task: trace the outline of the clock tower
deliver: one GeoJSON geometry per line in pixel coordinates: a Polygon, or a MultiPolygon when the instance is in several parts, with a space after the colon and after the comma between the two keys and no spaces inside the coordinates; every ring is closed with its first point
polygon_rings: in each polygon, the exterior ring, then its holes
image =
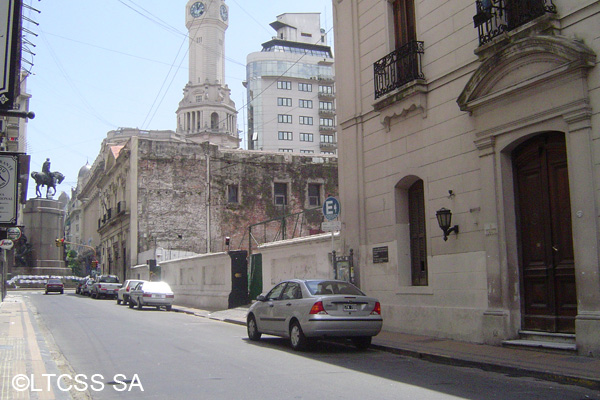
{"type": "Polygon", "coordinates": [[[189,81],[183,90],[184,95],[177,111],[177,132],[189,139],[198,143],[207,141],[225,148],[238,148],[240,141],[237,130],[237,113],[234,102],[230,97],[230,90],[225,83],[225,32],[228,26],[229,18],[229,10],[224,0],[189,0],[186,6],[186,16],[185,22],[189,38],[189,81]]]}

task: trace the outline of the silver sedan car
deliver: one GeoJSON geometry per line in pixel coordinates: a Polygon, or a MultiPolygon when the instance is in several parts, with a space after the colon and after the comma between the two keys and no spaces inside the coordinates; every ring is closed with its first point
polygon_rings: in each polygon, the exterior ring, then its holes
{"type": "Polygon", "coordinates": [[[149,282],[145,281],[137,284],[134,289],[129,291],[129,307],[132,308],[136,305],[138,309],[142,309],[145,306],[153,306],[159,309],[163,306],[167,311],[171,311],[174,300],[174,294],[169,285],[165,282],[149,282]]]}
{"type": "Polygon", "coordinates": [[[310,340],[326,338],[350,338],[356,347],[364,349],[370,346],[372,337],[381,331],[383,322],[380,303],[376,298],[369,297],[355,286],[345,281],[333,280],[293,280],[279,283],[265,295],[258,296],[256,301],[249,309],[247,316],[247,328],[249,340],[258,341],[263,333],[282,337],[289,338],[293,349],[298,350],[305,348],[310,340]]]}

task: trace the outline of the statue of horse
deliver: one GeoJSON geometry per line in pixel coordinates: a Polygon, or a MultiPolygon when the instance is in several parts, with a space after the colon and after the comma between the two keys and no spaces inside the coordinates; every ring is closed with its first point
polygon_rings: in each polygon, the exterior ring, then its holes
{"type": "Polygon", "coordinates": [[[38,198],[42,197],[40,189],[40,186],[47,186],[46,197],[47,199],[51,198],[56,192],[56,183],[61,184],[65,177],[62,173],[56,171],[49,174],[38,172],[32,172],[31,177],[35,180],[36,184],[36,194],[38,198]],[[53,190],[52,194],[50,194],[50,188],[54,189],[53,190]]]}

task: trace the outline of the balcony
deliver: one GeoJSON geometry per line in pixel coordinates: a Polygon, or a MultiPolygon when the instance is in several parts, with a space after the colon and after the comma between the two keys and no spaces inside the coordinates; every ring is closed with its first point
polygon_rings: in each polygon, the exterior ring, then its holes
{"type": "Polygon", "coordinates": [[[319,109],[319,116],[326,117],[333,117],[336,115],[336,111],[333,109],[319,109]]]}
{"type": "Polygon", "coordinates": [[[318,98],[321,100],[331,100],[335,99],[335,93],[327,91],[319,91],[318,94],[318,98]]]}
{"type": "Polygon", "coordinates": [[[331,134],[336,132],[337,130],[335,126],[327,125],[319,125],[319,132],[322,133],[331,134]]]}
{"type": "Polygon", "coordinates": [[[421,55],[424,54],[424,45],[422,41],[412,41],[401,47],[374,63],[375,100],[395,90],[412,81],[419,79],[424,79],[421,62],[421,55]]]}
{"type": "Polygon", "coordinates": [[[473,17],[474,25],[478,30],[480,46],[490,42],[496,37],[513,30],[545,14],[554,14],[557,12],[556,7],[551,0],[477,0],[476,3],[477,14],[473,17]]]}
{"type": "Polygon", "coordinates": [[[333,151],[337,149],[337,143],[335,142],[325,142],[321,141],[320,144],[320,149],[322,150],[329,151],[333,151]]]}

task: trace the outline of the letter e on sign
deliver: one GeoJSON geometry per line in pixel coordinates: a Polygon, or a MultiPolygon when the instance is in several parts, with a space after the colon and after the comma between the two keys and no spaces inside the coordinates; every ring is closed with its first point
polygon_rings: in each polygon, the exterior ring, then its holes
{"type": "Polygon", "coordinates": [[[339,215],[341,208],[339,201],[334,197],[328,197],[323,204],[323,214],[326,219],[330,221],[336,219],[339,215]]]}

